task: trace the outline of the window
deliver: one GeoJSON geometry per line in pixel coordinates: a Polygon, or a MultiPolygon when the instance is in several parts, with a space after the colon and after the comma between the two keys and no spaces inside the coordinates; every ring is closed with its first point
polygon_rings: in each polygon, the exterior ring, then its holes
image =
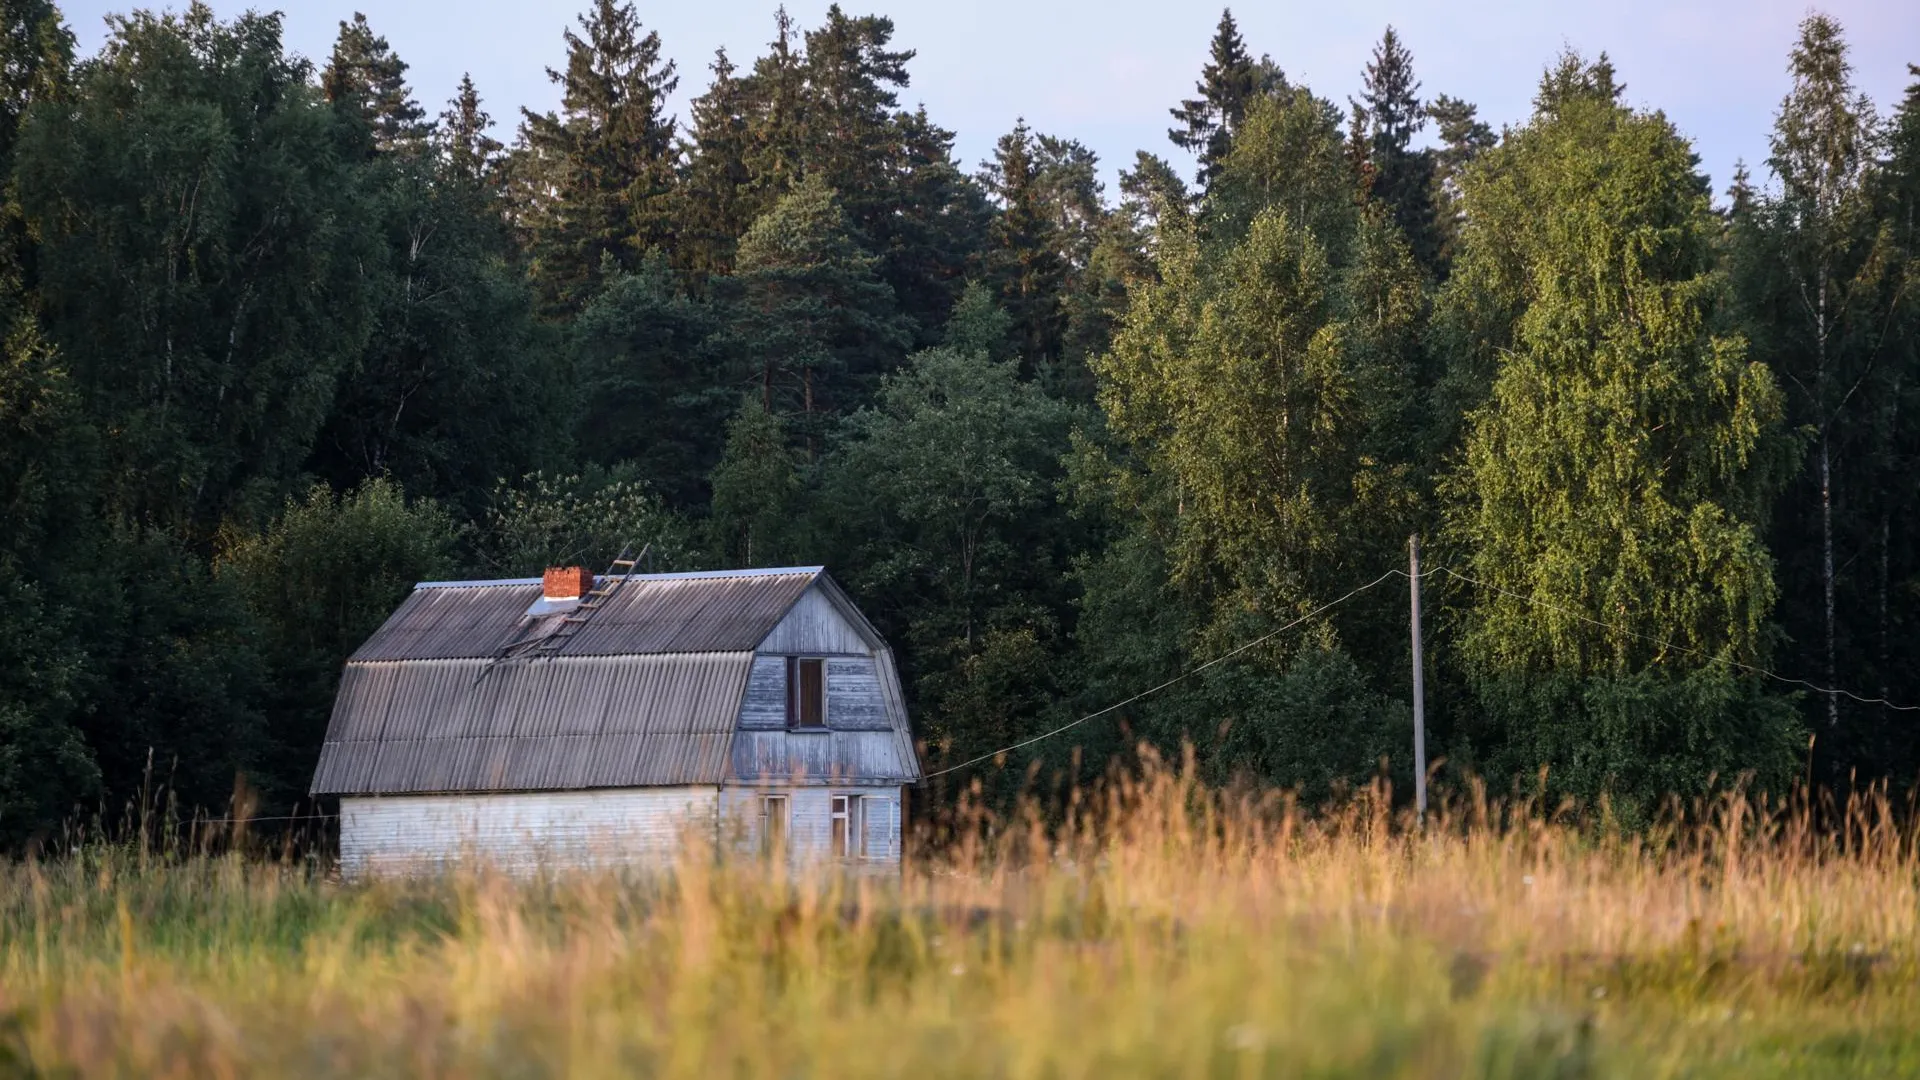
{"type": "Polygon", "coordinates": [[[763,849],[767,854],[783,854],[788,848],[789,801],[787,795],[769,795],[762,797],[760,815],[760,836],[763,849]]]}
{"type": "Polygon", "coordinates": [[[867,843],[868,798],[854,795],[832,795],[830,805],[830,814],[833,855],[837,857],[865,857],[870,854],[867,843]]]}
{"type": "Polygon", "coordinates": [[[817,658],[789,657],[787,663],[787,725],[790,730],[825,730],[827,726],[826,711],[825,661],[817,658]]]}

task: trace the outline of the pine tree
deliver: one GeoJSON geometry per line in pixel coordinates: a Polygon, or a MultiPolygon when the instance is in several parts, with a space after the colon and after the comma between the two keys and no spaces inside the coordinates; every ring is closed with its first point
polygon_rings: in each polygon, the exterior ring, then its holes
{"type": "Polygon", "coordinates": [[[1436,125],[1440,144],[1433,156],[1432,202],[1438,236],[1438,258],[1441,266],[1450,267],[1460,243],[1464,219],[1461,201],[1462,177],[1469,166],[1498,141],[1490,126],[1478,118],[1476,106],[1460,99],[1441,94],[1426,106],[1426,114],[1436,125]]]}
{"type": "Polygon", "coordinates": [[[1389,25],[1364,72],[1362,98],[1365,103],[1364,118],[1368,126],[1368,160],[1371,167],[1370,192],[1387,206],[1392,221],[1405,235],[1421,266],[1437,276],[1440,272],[1440,239],[1435,219],[1433,196],[1434,160],[1430,151],[1412,148],[1412,139],[1426,124],[1427,116],[1417,95],[1420,84],[1414,76],[1411,53],[1404,47],[1394,29],[1389,25]]]}
{"type": "Polygon", "coordinates": [[[883,224],[893,211],[894,193],[890,174],[899,156],[899,135],[891,115],[898,105],[897,90],[909,84],[906,66],[915,52],[889,49],[894,28],[891,20],[877,16],[848,17],[837,3],[829,6],[823,25],[805,34],[805,107],[797,127],[808,172],[838,192],[850,219],[882,249],[886,246],[883,224]]]}
{"type": "Polygon", "coordinates": [[[908,328],[898,314],[892,291],[878,276],[879,260],[863,246],[833,190],[811,176],[754,223],[740,242],[735,275],[726,280],[721,300],[727,307],[725,345],[731,349],[743,376],[752,382],[763,410],[783,417],[794,416],[793,429],[816,454],[830,414],[863,405],[883,373],[897,365],[909,339],[908,328]]]}
{"type": "Polygon", "coordinates": [[[414,101],[404,79],[407,66],[393,51],[385,38],[374,34],[364,14],[356,12],[351,23],[343,20],[329,62],[320,80],[327,101],[369,139],[372,151],[379,153],[419,150],[433,130],[422,108],[414,101]]]}
{"type": "Polygon", "coordinates": [[[524,108],[519,167],[529,174],[523,184],[534,203],[524,211],[532,274],[547,310],[554,313],[577,311],[599,286],[603,258],[631,270],[649,248],[669,249],[672,233],[671,195],[676,168],[675,121],[663,111],[678,82],[673,61],[662,59],[658,32],[644,31],[631,2],[599,0],[579,20],[580,33],[565,31],[568,58],[565,71],[548,70],[549,78],[563,89],[560,113],[537,114],[524,108]]]}
{"type": "MultiPolygon", "coordinates": [[[[1197,182],[1203,191],[1211,184],[1219,164],[1227,155],[1250,102],[1262,89],[1263,74],[1246,49],[1230,10],[1224,9],[1210,46],[1210,54],[1196,86],[1199,95],[1169,110],[1178,125],[1167,132],[1173,144],[1197,156],[1197,182]]],[[[1282,80],[1276,68],[1264,78],[1282,80]]]]}
{"type": "Polygon", "coordinates": [[[492,118],[481,108],[481,101],[469,74],[463,74],[456,94],[440,117],[439,134],[447,164],[453,176],[475,187],[492,187],[502,164],[503,144],[491,136],[492,118]]]}

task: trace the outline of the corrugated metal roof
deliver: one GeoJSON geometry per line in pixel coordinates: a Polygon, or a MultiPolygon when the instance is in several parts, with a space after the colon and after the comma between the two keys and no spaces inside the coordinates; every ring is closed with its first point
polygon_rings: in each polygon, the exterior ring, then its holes
{"type": "Polygon", "coordinates": [[[346,669],[311,791],[315,794],[382,794],[498,790],[538,790],[721,782],[730,778],[733,727],[754,654],[743,651],[624,656],[567,656],[511,661],[488,668],[487,659],[355,660],[346,669]]]}
{"type": "MultiPolygon", "coordinates": [[[[753,650],[821,573],[817,566],[766,571],[647,575],[631,577],[553,654],[559,656],[620,655],[753,650]]],[[[538,578],[503,582],[423,583],[349,661],[491,659],[534,627],[526,612],[542,595],[538,578]]]]}

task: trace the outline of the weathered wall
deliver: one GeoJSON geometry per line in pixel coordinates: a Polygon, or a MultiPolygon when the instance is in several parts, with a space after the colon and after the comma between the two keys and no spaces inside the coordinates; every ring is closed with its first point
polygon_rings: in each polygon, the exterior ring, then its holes
{"type": "Polygon", "coordinates": [[[737,851],[759,851],[760,842],[760,799],[767,794],[786,794],[789,800],[789,855],[797,865],[831,857],[831,797],[836,794],[867,796],[867,825],[868,855],[859,862],[871,868],[898,866],[901,858],[901,788],[892,786],[795,787],[771,785],[762,787],[727,787],[721,794],[722,834],[737,851]]]}
{"type": "Polygon", "coordinates": [[[341,866],[348,876],[432,868],[463,859],[481,860],[508,869],[530,869],[545,866],[665,865],[673,859],[685,830],[702,830],[711,837],[717,824],[718,788],[689,786],[571,791],[345,797],[341,801],[341,866]]]}
{"type": "Polygon", "coordinates": [[[757,647],[761,654],[805,655],[871,655],[877,643],[869,641],[863,634],[816,585],[806,591],[757,647]]]}
{"type": "MultiPolygon", "coordinates": [[[[872,656],[830,657],[826,659],[827,726],[836,730],[888,731],[892,727],[876,661],[872,656]]],[[[745,730],[780,731],[786,725],[786,657],[782,655],[760,655],[755,658],[744,696],[739,726],[745,730]]]]}
{"type": "Polygon", "coordinates": [[[464,861],[483,862],[506,870],[630,865],[668,867],[688,836],[719,837],[743,853],[759,850],[759,800],[764,793],[785,793],[789,799],[789,853],[796,866],[831,857],[831,795],[866,796],[868,855],[859,862],[869,868],[897,866],[900,860],[901,787],[876,785],[818,786],[771,785],[763,787],[682,787],[535,793],[345,797],[341,799],[341,868],[348,877],[437,870],[464,861]]]}

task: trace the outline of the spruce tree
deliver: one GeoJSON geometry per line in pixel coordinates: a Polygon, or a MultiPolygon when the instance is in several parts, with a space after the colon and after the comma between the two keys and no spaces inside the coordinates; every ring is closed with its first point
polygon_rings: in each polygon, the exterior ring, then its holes
{"type": "Polygon", "coordinates": [[[998,141],[993,161],[983,164],[979,180],[1000,208],[991,226],[986,261],[990,278],[996,283],[999,300],[1012,317],[1021,355],[1031,371],[1057,357],[1064,325],[1061,301],[1069,270],[1060,252],[1059,223],[1049,207],[1043,181],[1038,142],[1022,119],[1013,130],[998,141]]]}
{"type": "Polygon", "coordinates": [[[643,29],[631,1],[599,0],[579,18],[579,32],[565,31],[568,58],[564,72],[548,68],[549,79],[563,88],[560,112],[538,114],[524,108],[519,167],[528,171],[522,186],[533,202],[524,212],[532,274],[549,313],[576,312],[599,286],[603,258],[620,267],[633,268],[649,248],[669,249],[672,237],[671,194],[676,173],[675,120],[665,113],[666,100],[679,85],[673,62],[662,58],[659,34],[643,29]]]}
{"type": "Polygon", "coordinates": [[[328,64],[320,80],[327,101],[369,139],[372,151],[379,153],[419,150],[433,129],[425,117],[425,112],[413,98],[404,78],[408,66],[395,54],[385,38],[374,34],[364,14],[356,12],[351,22],[343,20],[328,64]]]}
{"type": "Polygon", "coordinates": [[[1368,130],[1369,191],[1387,206],[1392,221],[1403,232],[1422,267],[1437,275],[1441,269],[1432,190],[1434,167],[1432,152],[1412,147],[1412,139],[1426,124],[1427,116],[1417,95],[1420,85],[1414,74],[1411,54],[1402,44],[1395,30],[1389,25],[1365,69],[1361,99],[1365,102],[1364,117],[1368,130]]]}
{"type": "Polygon", "coordinates": [[[753,195],[748,124],[752,121],[751,89],[721,48],[709,68],[714,76],[706,92],[692,102],[690,138],[684,150],[685,164],[677,191],[677,262],[697,279],[731,272],[735,244],[757,214],[753,195]]]}
{"type": "Polygon", "coordinates": [[[503,144],[491,136],[492,118],[483,110],[477,90],[469,74],[463,74],[457,92],[440,118],[439,135],[451,174],[466,183],[477,187],[491,186],[502,163],[503,144]]]}
{"type": "MultiPolygon", "coordinates": [[[[1262,90],[1263,73],[1249,54],[1230,10],[1224,8],[1209,50],[1209,56],[1196,87],[1198,95],[1169,110],[1177,125],[1167,132],[1171,142],[1197,157],[1197,182],[1203,191],[1211,184],[1219,164],[1228,153],[1250,101],[1262,90]]],[[[1277,68],[1264,77],[1279,81],[1277,68]]]]}

